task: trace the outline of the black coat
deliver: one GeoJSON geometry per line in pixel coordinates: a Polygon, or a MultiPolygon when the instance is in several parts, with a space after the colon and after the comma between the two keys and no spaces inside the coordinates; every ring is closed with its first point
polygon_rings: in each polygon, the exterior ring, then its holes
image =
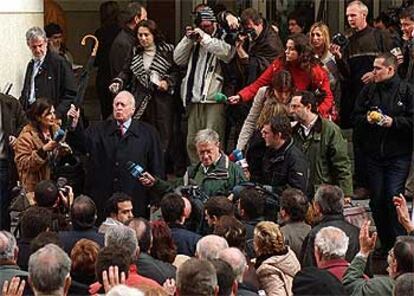
{"type": "Polygon", "coordinates": [[[146,253],[140,253],[139,257],[136,263],[139,268],[139,274],[143,276],[154,280],[161,285],[168,279],[172,278],[175,279],[176,275],[176,267],[169,263],[158,260],[146,253]]]}
{"type": "Polygon", "coordinates": [[[60,231],[58,232],[59,238],[60,240],[63,245],[63,247],[64,251],[70,255],[71,252],[73,248],[77,241],[81,239],[88,239],[93,241],[97,243],[101,248],[104,247],[104,234],[100,233],[98,233],[96,228],[89,228],[91,229],[83,230],[60,231]]]}
{"type": "Polygon", "coordinates": [[[389,80],[380,83],[370,84],[364,87],[359,96],[356,103],[354,113],[355,135],[360,139],[362,151],[374,158],[389,158],[398,156],[411,155],[413,150],[414,112],[414,87],[410,84],[402,81],[397,74],[389,80]],[[367,120],[367,112],[378,107],[385,115],[389,116],[394,120],[390,128],[383,127],[377,124],[370,124],[367,120]]]}
{"type": "Polygon", "coordinates": [[[124,27],[118,34],[114,40],[110,49],[109,56],[109,60],[110,72],[111,78],[115,78],[122,70],[126,62],[132,51],[133,47],[137,44],[138,40],[137,41],[136,33],[130,29],[124,27]]]}
{"type": "Polygon", "coordinates": [[[201,237],[200,235],[188,230],[184,228],[184,226],[177,224],[169,224],[169,226],[171,230],[173,240],[177,247],[177,254],[183,254],[192,257],[195,255],[196,247],[196,245],[198,241],[201,237]]]}
{"type": "MultiPolygon", "coordinates": [[[[27,123],[27,119],[25,113],[22,108],[17,99],[11,96],[0,93],[0,100],[1,120],[2,118],[1,127],[4,133],[4,138],[7,139],[11,136],[19,137],[18,136],[21,130],[27,123]]],[[[9,163],[9,172],[10,170],[9,179],[10,183],[17,179],[17,173],[15,170],[13,149],[7,144],[6,147],[6,152],[8,157],[9,163]]]]}
{"type": "Polygon", "coordinates": [[[90,165],[90,186],[86,190],[95,201],[98,211],[98,220],[102,220],[103,209],[106,200],[115,192],[124,192],[133,198],[134,216],[149,217],[149,211],[148,206],[150,202],[150,197],[145,187],[137,180],[132,177],[126,168],[127,161],[131,161],[140,165],[146,171],[155,176],[163,177],[163,155],[160,146],[160,141],[156,130],[151,126],[145,123],[134,120],[133,119],[129,128],[122,138],[116,123],[114,120],[106,120],[88,128],[84,132],[79,129],[69,135],[69,142],[84,153],[88,153],[90,165]]]}
{"type": "Polygon", "coordinates": [[[266,185],[271,185],[274,193],[281,195],[284,189],[290,188],[296,188],[305,193],[307,192],[309,173],[309,164],[303,152],[293,144],[293,139],[289,139],[277,150],[267,148],[263,158],[263,183],[266,185]]]}
{"type": "Polygon", "coordinates": [[[310,266],[316,266],[316,260],[314,254],[314,244],[316,235],[319,231],[321,229],[325,227],[330,226],[336,227],[342,230],[349,238],[349,245],[346,254],[345,259],[350,263],[359,250],[359,228],[349,223],[345,220],[343,215],[327,215],[322,218],[321,222],[311,229],[308,235],[303,242],[300,261],[302,266],[302,268],[310,266]]]}
{"type": "MultiPolygon", "coordinates": [[[[44,60],[35,78],[35,98],[46,98],[51,100],[56,109],[58,114],[62,116],[66,113],[77,94],[77,90],[74,75],[70,65],[64,58],[57,54],[48,50],[44,60]]],[[[26,71],[22,93],[19,101],[22,105],[24,110],[26,111],[30,108],[29,101],[34,60],[31,60],[28,65],[26,71]]]]}

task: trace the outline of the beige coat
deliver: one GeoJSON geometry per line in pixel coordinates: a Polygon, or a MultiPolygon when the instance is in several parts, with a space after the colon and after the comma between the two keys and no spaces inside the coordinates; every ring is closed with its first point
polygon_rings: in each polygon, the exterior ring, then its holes
{"type": "Polygon", "coordinates": [[[284,255],[278,256],[273,256],[265,260],[259,267],[256,272],[257,273],[261,289],[265,291],[267,296],[292,296],[292,287],[293,279],[296,274],[300,269],[300,264],[293,251],[289,247],[288,253],[284,255]]]}
{"type": "MultiPolygon", "coordinates": [[[[45,144],[40,137],[39,132],[31,124],[27,124],[23,129],[18,137],[14,148],[15,152],[15,162],[21,183],[26,192],[33,192],[38,182],[42,180],[46,180],[50,179],[51,171],[47,158],[43,158],[38,154],[38,150],[45,144]]],[[[54,131],[58,129],[57,125],[53,130],[54,131]]]]}

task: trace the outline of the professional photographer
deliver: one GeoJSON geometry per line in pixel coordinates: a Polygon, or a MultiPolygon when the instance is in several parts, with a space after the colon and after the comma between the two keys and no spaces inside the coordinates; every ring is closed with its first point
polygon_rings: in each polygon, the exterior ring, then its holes
{"type": "Polygon", "coordinates": [[[198,165],[188,167],[188,168],[183,178],[179,178],[173,182],[167,182],[155,177],[145,171],[139,180],[144,186],[151,187],[156,191],[162,194],[172,191],[179,186],[195,185],[199,187],[202,196],[206,196],[204,202],[211,196],[220,195],[229,195],[233,187],[244,181],[244,176],[241,167],[230,161],[228,157],[220,151],[220,145],[218,133],[210,129],[199,130],[194,141],[199,159],[198,165]]]}
{"type": "Polygon", "coordinates": [[[198,11],[195,23],[196,27],[187,27],[185,35],[175,48],[174,53],[174,60],[177,65],[182,66],[187,66],[187,72],[183,80],[181,90],[181,94],[184,106],[188,106],[188,122],[187,149],[192,165],[196,164],[198,161],[196,150],[193,143],[196,132],[208,126],[218,132],[221,138],[224,139],[225,121],[224,104],[216,103],[215,95],[222,90],[223,83],[222,70],[220,61],[227,63],[231,60],[234,54],[234,48],[223,40],[219,38],[217,21],[212,9],[208,7],[204,7],[198,11]]]}
{"type": "Polygon", "coordinates": [[[51,212],[52,218],[52,231],[56,231],[67,230],[70,228],[70,209],[73,203],[74,195],[72,189],[69,185],[65,184],[58,185],[54,182],[49,180],[43,180],[36,185],[34,193],[34,201],[36,206],[47,208],[51,212]]]}
{"type": "Polygon", "coordinates": [[[245,78],[241,85],[247,85],[255,81],[258,77],[269,65],[277,56],[283,52],[283,46],[278,33],[266,20],[262,18],[256,10],[252,8],[246,8],[241,15],[241,20],[242,28],[238,34],[238,38],[236,42],[236,50],[239,64],[242,66],[242,76],[245,78]]]}

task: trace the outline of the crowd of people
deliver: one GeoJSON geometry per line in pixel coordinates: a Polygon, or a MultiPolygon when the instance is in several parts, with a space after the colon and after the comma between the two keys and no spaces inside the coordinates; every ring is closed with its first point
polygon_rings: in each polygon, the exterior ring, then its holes
{"type": "Polygon", "coordinates": [[[90,122],[83,114],[83,74],[78,82],[72,57],[63,42],[63,29],[57,24],[29,28],[25,36],[32,57],[27,66],[20,100],[0,93],[0,286],[3,295],[295,295],[411,295],[414,288],[414,221],[407,201],[414,194],[414,69],[414,4],[406,0],[398,10],[398,23],[392,23],[381,14],[372,27],[367,21],[368,7],[359,0],[347,3],[346,14],[349,30],[343,34],[330,32],[329,27],[321,21],[310,24],[297,12],[288,16],[289,36],[281,38],[278,26],[267,21],[253,7],[242,10],[239,16],[219,5],[213,8],[201,3],[194,8],[194,24],[187,26],[183,37],[176,45],[169,43],[143,5],[133,1],[121,11],[116,1],[107,1],[100,6],[101,26],[95,34],[100,43],[95,62],[98,72],[95,87],[101,106],[102,121],[90,122]],[[352,198],[369,197],[372,217],[356,223],[346,218],[345,208],[353,207],[352,198]],[[380,270],[373,271],[374,260],[386,260],[386,269],[380,270]]]}

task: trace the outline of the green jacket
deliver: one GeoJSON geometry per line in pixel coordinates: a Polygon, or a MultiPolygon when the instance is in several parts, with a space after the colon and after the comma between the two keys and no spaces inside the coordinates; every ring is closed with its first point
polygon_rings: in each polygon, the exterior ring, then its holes
{"type": "Polygon", "coordinates": [[[314,193],[320,184],[334,184],[339,186],[344,192],[345,196],[352,196],[353,192],[351,164],[347,149],[347,142],[342,135],[340,128],[334,122],[324,119],[319,116],[307,138],[305,136],[299,122],[293,128],[293,137],[296,145],[304,152],[308,159],[310,166],[310,173],[309,184],[314,187],[309,189],[314,193]]]}
{"type": "Polygon", "coordinates": [[[370,295],[375,296],[380,296],[393,295],[393,291],[395,283],[394,279],[386,276],[378,276],[371,278],[367,280],[363,277],[366,264],[366,259],[360,256],[355,256],[345,273],[342,282],[345,288],[349,295],[356,296],[366,296],[370,295]]]}
{"type": "Polygon", "coordinates": [[[230,194],[233,187],[245,181],[245,177],[241,168],[230,160],[226,155],[222,154],[217,163],[210,166],[206,173],[200,163],[195,166],[188,167],[186,174],[183,178],[178,178],[174,181],[167,181],[157,178],[156,182],[153,187],[154,190],[162,195],[166,193],[172,192],[176,187],[190,185],[195,183],[207,196],[224,195],[226,196],[230,194]]]}

